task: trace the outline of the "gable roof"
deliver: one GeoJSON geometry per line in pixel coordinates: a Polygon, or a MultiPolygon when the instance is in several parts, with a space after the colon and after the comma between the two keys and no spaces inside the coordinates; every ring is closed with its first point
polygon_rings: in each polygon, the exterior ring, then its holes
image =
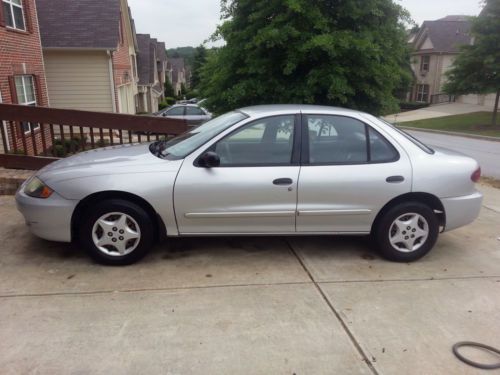
{"type": "Polygon", "coordinates": [[[137,34],[138,47],[137,56],[137,61],[139,77],[139,85],[151,85],[155,84],[155,71],[157,67],[155,59],[156,46],[156,42],[152,39],[151,39],[149,34],[137,34]]]}
{"type": "Polygon", "coordinates": [[[471,44],[472,38],[470,34],[471,24],[468,16],[448,16],[447,17],[433,21],[425,21],[422,26],[415,40],[414,47],[419,50],[427,38],[431,41],[433,48],[428,51],[439,52],[458,53],[461,45],[467,44],[471,44]]]}
{"type": "Polygon", "coordinates": [[[37,0],[37,8],[42,48],[78,48],[101,49],[116,49],[119,42],[120,4],[120,0],[37,0]]]}
{"type": "Polygon", "coordinates": [[[157,54],[158,58],[161,62],[165,62],[167,59],[166,51],[166,47],[165,42],[158,42],[157,45],[157,54]]]}
{"type": "Polygon", "coordinates": [[[178,71],[184,69],[185,69],[185,63],[184,58],[169,58],[168,60],[171,65],[172,70],[174,71],[178,71]]]}

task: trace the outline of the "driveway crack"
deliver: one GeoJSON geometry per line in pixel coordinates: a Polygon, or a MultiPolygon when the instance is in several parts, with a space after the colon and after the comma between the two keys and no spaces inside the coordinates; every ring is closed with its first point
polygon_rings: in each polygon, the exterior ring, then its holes
{"type": "Polygon", "coordinates": [[[363,360],[374,375],[379,375],[378,371],[377,371],[367,355],[364,351],[360,344],[339,313],[335,308],[321,288],[319,284],[316,282],[308,268],[306,266],[303,260],[298,254],[288,240],[289,239],[285,239],[285,242],[289,248],[291,252],[297,259],[300,264],[308,276],[322,298],[339,322],[347,335],[363,360]]]}

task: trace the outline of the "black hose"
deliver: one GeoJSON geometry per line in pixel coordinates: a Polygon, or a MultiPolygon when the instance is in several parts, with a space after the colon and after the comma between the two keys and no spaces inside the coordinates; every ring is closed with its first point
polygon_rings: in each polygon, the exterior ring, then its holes
{"type": "Polygon", "coordinates": [[[500,350],[490,346],[484,344],[473,342],[467,341],[459,342],[452,346],[452,350],[455,356],[462,361],[470,366],[485,370],[498,369],[500,368],[500,362],[495,364],[483,364],[476,362],[464,357],[463,355],[459,353],[458,349],[461,347],[472,347],[485,349],[490,352],[498,354],[500,357],[500,350]]]}

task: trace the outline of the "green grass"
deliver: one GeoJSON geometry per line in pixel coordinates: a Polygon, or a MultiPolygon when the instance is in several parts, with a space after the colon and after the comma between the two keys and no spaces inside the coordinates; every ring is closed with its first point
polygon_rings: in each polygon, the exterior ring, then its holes
{"type": "MultiPolygon", "coordinates": [[[[500,123],[493,129],[491,122],[492,113],[488,112],[476,112],[467,114],[449,116],[422,120],[405,122],[400,123],[397,125],[404,126],[449,131],[496,137],[500,137],[500,123]]],[[[499,123],[500,121],[500,113],[499,115],[499,123]]]]}

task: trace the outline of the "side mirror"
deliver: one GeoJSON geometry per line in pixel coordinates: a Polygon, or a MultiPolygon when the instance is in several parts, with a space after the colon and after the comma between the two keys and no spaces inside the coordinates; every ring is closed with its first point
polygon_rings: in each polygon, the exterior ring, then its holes
{"type": "Polygon", "coordinates": [[[220,158],[217,153],[216,153],[212,151],[208,151],[201,156],[198,161],[199,165],[202,167],[208,168],[212,168],[220,166],[220,158]]]}

